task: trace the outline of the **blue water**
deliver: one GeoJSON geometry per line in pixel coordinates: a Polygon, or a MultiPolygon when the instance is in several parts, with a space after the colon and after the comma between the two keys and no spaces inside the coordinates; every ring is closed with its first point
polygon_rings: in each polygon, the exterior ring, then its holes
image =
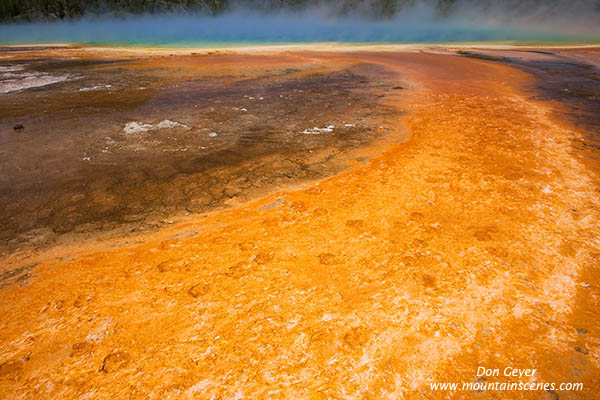
{"type": "Polygon", "coordinates": [[[249,45],[262,44],[326,42],[357,43],[440,43],[473,42],[559,42],[598,43],[600,35],[566,33],[554,30],[537,28],[492,26],[474,21],[439,19],[421,14],[403,15],[390,20],[376,21],[357,17],[339,18],[329,18],[312,14],[251,14],[238,12],[216,17],[210,17],[198,15],[170,15],[137,17],[124,19],[90,18],[69,22],[50,23],[0,24],[0,45],[47,43],[79,43],[105,45],[130,45],[186,47],[249,45]]]}

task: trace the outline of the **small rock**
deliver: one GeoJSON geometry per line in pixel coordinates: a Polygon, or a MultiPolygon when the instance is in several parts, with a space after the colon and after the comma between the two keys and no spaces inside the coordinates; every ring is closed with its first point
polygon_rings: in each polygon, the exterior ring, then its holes
{"type": "Polygon", "coordinates": [[[364,225],[364,221],[361,219],[355,219],[353,220],[347,220],[346,223],[345,223],[347,227],[350,227],[359,229],[363,227],[364,225]]]}
{"type": "Polygon", "coordinates": [[[421,222],[424,218],[424,214],[423,214],[419,212],[412,212],[409,216],[409,220],[415,222],[421,222]]]}
{"type": "Polygon", "coordinates": [[[73,344],[72,347],[71,357],[81,356],[83,355],[90,354],[92,351],[93,347],[92,343],[86,342],[81,342],[79,343],[73,344]]]}
{"type": "Polygon", "coordinates": [[[313,211],[313,215],[316,217],[320,217],[324,216],[328,214],[328,210],[320,207],[318,207],[313,211]]]}
{"type": "Polygon", "coordinates": [[[252,242],[240,242],[238,245],[241,251],[248,251],[253,249],[256,247],[254,243],[252,242]]]}
{"type": "Polygon", "coordinates": [[[335,255],[331,253],[323,253],[318,255],[318,257],[321,264],[326,265],[333,265],[338,264],[340,263],[335,255]]]}
{"type": "Polygon", "coordinates": [[[210,137],[214,137],[213,138],[218,136],[219,135],[215,132],[210,132],[208,136],[210,137]]]}
{"type": "Polygon", "coordinates": [[[277,199],[273,201],[263,205],[259,207],[259,210],[262,211],[267,211],[278,207],[286,204],[286,203],[283,199],[279,198],[277,198],[277,199]]]}
{"type": "Polygon", "coordinates": [[[0,379],[4,378],[13,379],[15,380],[19,378],[24,366],[24,362],[21,360],[16,360],[10,361],[4,363],[0,365],[0,379]]]}
{"type": "Polygon", "coordinates": [[[124,352],[116,352],[110,354],[104,358],[100,371],[107,373],[115,372],[124,367],[129,363],[129,355],[124,352]]]}
{"type": "Polygon", "coordinates": [[[158,268],[159,272],[168,272],[171,268],[171,262],[169,261],[166,261],[162,262],[157,265],[157,270],[158,268]]]}
{"type": "Polygon", "coordinates": [[[136,133],[145,132],[153,128],[154,127],[150,124],[133,121],[127,123],[123,129],[123,131],[127,134],[132,134],[136,133]]]}
{"type": "Polygon", "coordinates": [[[304,202],[300,201],[296,201],[298,202],[292,202],[292,204],[290,206],[293,210],[298,212],[302,212],[306,210],[306,206],[304,202]]]}
{"type": "Polygon", "coordinates": [[[13,129],[16,132],[20,132],[24,130],[24,126],[22,124],[18,124],[14,126],[13,129]]]}
{"type": "Polygon", "coordinates": [[[479,230],[475,232],[473,236],[479,241],[488,241],[492,240],[492,237],[490,233],[486,231],[482,230],[479,230]]]}
{"type": "Polygon", "coordinates": [[[269,252],[258,252],[260,253],[256,254],[253,260],[256,264],[263,265],[267,264],[273,260],[274,258],[273,254],[269,252]]]}
{"type": "Polygon", "coordinates": [[[204,283],[200,284],[198,284],[194,286],[193,286],[188,290],[188,294],[193,297],[197,298],[205,294],[209,289],[210,288],[208,284],[204,283]]]}
{"type": "Polygon", "coordinates": [[[585,355],[589,354],[589,350],[588,349],[577,346],[573,348],[575,349],[574,350],[585,355]]]}
{"type": "Polygon", "coordinates": [[[477,377],[474,382],[480,385],[477,385],[477,390],[474,391],[478,392],[483,392],[483,389],[481,389],[481,385],[486,384],[484,383],[488,380],[484,377],[477,377]]]}
{"type": "Polygon", "coordinates": [[[183,128],[188,129],[190,128],[186,125],[178,122],[172,121],[167,119],[162,121],[156,125],[156,128],[160,129],[179,128],[183,128]]]}
{"type": "Polygon", "coordinates": [[[238,262],[238,263],[228,268],[228,270],[224,272],[224,276],[225,275],[229,277],[238,279],[244,276],[250,271],[251,267],[248,263],[244,262],[238,262]]]}
{"type": "Polygon", "coordinates": [[[560,398],[558,394],[553,390],[547,390],[547,394],[549,394],[545,397],[551,400],[559,400],[560,398]]]}
{"type": "Polygon", "coordinates": [[[83,296],[80,295],[74,300],[73,305],[74,307],[78,308],[82,307],[85,303],[85,300],[83,296]]]}
{"type": "Polygon", "coordinates": [[[241,190],[237,187],[233,185],[227,185],[224,190],[223,193],[227,196],[231,198],[232,197],[234,197],[240,194],[241,192],[241,190]]]}
{"type": "Polygon", "coordinates": [[[428,288],[434,288],[436,285],[436,281],[435,277],[427,274],[424,274],[423,277],[423,285],[428,288]]]}

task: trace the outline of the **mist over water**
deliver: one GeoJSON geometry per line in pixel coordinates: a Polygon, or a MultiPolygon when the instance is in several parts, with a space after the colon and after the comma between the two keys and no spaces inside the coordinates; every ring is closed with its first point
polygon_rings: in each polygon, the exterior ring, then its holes
{"type": "Polygon", "coordinates": [[[8,24],[0,25],[0,44],[53,43],[79,43],[125,45],[192,46],[231,45],[265,43],[325,42],[370,43],[437,43],[511,41],[522,42],[583,42],[596,43],[600,41],[600,27],[597,3],[582,0],[541,2],[508,0],[490,3],[465,0],[457,2],[448,15],[440,15],[439,10],[423,4],[403,10],[387,18],[362,17],[359,11],[350,14],[338,15],[331,8],[320,6],[297,12],[283,10],[267,13],[238,8],[218,16],[195,14],[166,14],[123,17],[87,17],[73,21],[8,24]]]}

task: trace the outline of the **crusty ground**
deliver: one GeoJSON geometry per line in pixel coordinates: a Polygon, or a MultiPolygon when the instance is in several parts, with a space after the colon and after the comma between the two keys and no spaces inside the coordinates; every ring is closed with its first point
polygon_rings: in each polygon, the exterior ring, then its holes
{"type": "Polygon", "coordinates": [[[570,142],[584,134],[554,120],[547,104],[532,102],[523,88],[532,78],[525,73],[487,61],[423,53],[378,53],[320,54],[320,58],[368,60],[395,69],[415,84],[409,95],[392,104],[411,113],[389,121],[389,128],[409,130],[408,142],[390,146],[367,164],[308,186],[276,193],[257,201],[138,239],[144,243],[108,249],[79,249],[70,261],[47,261],[31,270],[29,281],[3,288],[0,297],[0,398],[111,398],[286,399],[591,398],[600,393],[599,240],[598,177],[586,166],[570,142]],[[488,382],[584,382],[583,392],[431,392],[429,382],[475,382],[477,366],[537,368],[534,378],[487,378],[488,382]]]}
{"type": "Polygon", "coordinates": [[[0,60],[0,70],[16,70],[8,78],[0,72],[0,83],[19,87],[42,81],[41,77],[69,78],[64,82],[28,90],[19,90],[0,96],[0,240],[0,256],[21,251],[44,250],[51,246],[87,240],[98,241],[100,237],[119,237],[132,232],[151,231],[189,216],[197,220],[199,214],[261,198],[275,190],[331,176],[348,169],[348,161],[360,162],[366,159],[363,150],[373,148],[376,142],[396,140],[389,130],[379,128],[381,120],[397,113],[397,109],[383,105],[386,98],[404,90],[396,73],[377,65],[364,62],[331,62],[325,57],[298,54],[290,55],[190,54],[176,57],[160,55],[130,60],[118,54],[90,58],[88,53],[76,53],[70,48],[60,48],[46,53],[32,50],[7,52],[10,60],[0,60]],[[310,130],[328,127],[327,132],[310,130]]]}

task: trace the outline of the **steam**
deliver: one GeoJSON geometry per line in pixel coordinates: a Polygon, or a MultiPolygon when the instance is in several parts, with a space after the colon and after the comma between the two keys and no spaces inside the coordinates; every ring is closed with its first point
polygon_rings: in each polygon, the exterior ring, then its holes
{"type": "Polygon", "coordinates": [[[125,18],[107,17],[88,17],[73,21],[45,23],[11,24],[0,25],[0,44],[45,43],[79,43],[165,45],[171,46],[260,43],[321,42],[378,42],[411,43],[509,41],[547,41],[598,42],[600,38],[600,0],[493,1],[457,0],[447,10],[434,6],[434,2],[425,0],[400,9],[388,16],[376,18],[360,9],[342,10],[331,5],[317,4],[299,11],[282,9],[271,12],[260,12],[238,7],[218,16],[195,14],[172,14],[150,15],[125,18]]]}
{"type": "Polygon", "coordinates": [[[449,10],[452,18],[465,21],[474,20],[479,21],[489,27],[499,27],[514,28],[566,35],[585,36],[597,39],[600,35],[600,0],[505,0],[493,1],[457,0],[449,10]]]}

